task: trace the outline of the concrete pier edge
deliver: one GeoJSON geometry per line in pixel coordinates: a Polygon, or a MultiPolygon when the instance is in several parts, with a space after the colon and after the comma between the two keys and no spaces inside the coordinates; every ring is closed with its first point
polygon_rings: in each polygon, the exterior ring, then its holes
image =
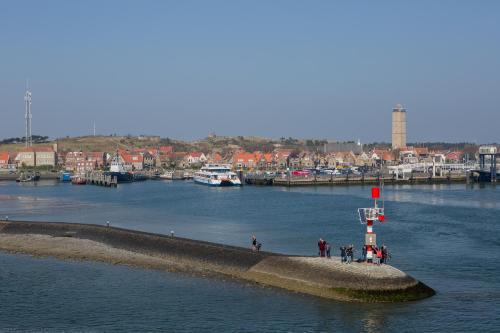
{"type": "Polygon", "coordinates": [[[423,283],[389,265],[377,266],[362,263],[355,266],[334,264],[332,260],[310,257],[291,256],[267,252],[254,252],[249,249],[238,247],[165,235],[99,225],[58,222],[8,221],[0,221],[0,250],[61,258],[102,261],[172,271],[184,271],[204,275],[220,275],[320,297],[345,301],[374,302],[394,302],[413,301],[426,298],[435,294],[434,290],[423,283]],[[125,256],[116,261],[112,256],[94,255],[90,250],[75,252],[66,251],[63,245],[56,249],[58,243],[54,240],[71,241],[71,246],[79,247],[81,241],[90,241],[107,246],[110,249],[118,249],[126,251],[125,256]],[[42,234],[47,244],[39,249],[27,248],[12,243],[2,244],[2,235],[35,237],[42,234]],[[133,256],[142,256],[139,260],[133,256]]]}

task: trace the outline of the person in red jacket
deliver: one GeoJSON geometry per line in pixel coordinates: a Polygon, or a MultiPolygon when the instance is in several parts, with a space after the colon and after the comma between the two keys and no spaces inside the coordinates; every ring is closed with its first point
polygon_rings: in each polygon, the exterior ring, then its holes
{"type": "Polygon", "coordinates": [[[379,265],[382,261],[382,250],[381,248],[377,248],[376,251],[376,256],[378,260],[377,261],[379,265]]]}
{"type": "Polygon", "coordinates": [[[321,238],[320,238],[318,242],[319,256],[321,257],[325,257],[326,245],[326,241],[321,238]]]}

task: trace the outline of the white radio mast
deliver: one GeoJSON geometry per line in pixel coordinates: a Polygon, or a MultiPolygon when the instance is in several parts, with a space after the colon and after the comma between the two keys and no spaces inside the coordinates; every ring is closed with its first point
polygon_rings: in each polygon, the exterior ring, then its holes
{"type": "Polygon", "coordinates": [[[93,135],[95,138],[96,134],[96,124],[94,120],[93,125],[93,135]]]}
{"type": "Polygon", "coordinates": [[[26,132],[25,137],[26,147],[31,147],[32,145],[32,134],[31,119],[32,121],[31,104],[32,101],[31,97],[31,93],[29,90],[29,82],[27,79],[26,84],[26,90],[24,98],[25,102],[25,130],[26,132]]]}

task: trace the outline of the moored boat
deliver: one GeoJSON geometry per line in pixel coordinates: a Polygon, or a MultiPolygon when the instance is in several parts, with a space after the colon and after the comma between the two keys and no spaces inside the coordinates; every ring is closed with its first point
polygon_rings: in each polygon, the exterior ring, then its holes
{"type": "Polygon", "coordinates": [[[212,186],[240,186],[241,182],[236,173],[232,172],[230,166],[222,164],[206,164],[201,170],[195,173],[193,178],[196,183],[212,186]]]}
{"type": "Polygon", "coordinates": [[[81,176],[82,175],[72,176],[71,183],[74,185],[84,185],[86,184],[86,180],[85,177],[81,176]]]}
{"type": "Polygon", "coordinates": [[[105,174],[103,175],[110,176],[117,179],[117,183],[124,183],[133,182],[134,180],[134,176],[132,173],[125,170],[123,165],[120,160],[120,156],[117,152],[111,161],[110,170],[103,173],[105,174]]]}
{"type": "Polygon", "coordinates": [[[171,180],[173,179],[174,171],[166,171],[158,177],[161,179],[167,180],[171,180]]]}
{"type": "Polygon", "coordinates": [[[72,176],[73,176],[71,172],[63,172],[60,177],[60,181],[65,182],[70,182],[72,178],[72,176]]]}
{"type": "Polygon", "coordinates": [[[38,172],[37,173],[33,173],[29,174],[21,173],[21,174],[16,180],[16,182],[29,182],[38,181],[40,178],[40,176],[38,172]]]}

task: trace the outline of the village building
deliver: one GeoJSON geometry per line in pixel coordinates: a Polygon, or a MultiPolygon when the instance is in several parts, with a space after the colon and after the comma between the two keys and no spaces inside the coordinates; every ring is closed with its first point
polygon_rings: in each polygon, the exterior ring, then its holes
{"type": "Polygon", "coordinates": [[[186,158],[187,162],[190,165],[206,163],[207,159],[206,155],[202,152],[190,152],[187,156],[186,158]]]}
{"type": "Polygon", "coordinates": [[[324,158],[324,165],[327,167],[332,169],[337,167],[337,162],[334,153],[328,153],[324,158]]]}
{"type": "Polygon", "coordinates": [[[462,151],[454,151],[446,154],[446,159],[447,163],[462,163],[464,154],[462,151]]]}
{"type": "Polygon", "coordinates": [[[300,154],[300,160],[299,164],[301,168],[314,168],[315,166],[315,155],[308,152],[304,152],[300,154]]]}
{"type": "Polygon", "coordinates": [[[34,149],[32,148],[26,148],[23,150],[18,152],[15,161],[19,166],[24,167],[34,167],[36,162],[35,153],[34,149]]]}
{"type": "Polygon", "coordinates": [[[126,171],[143,170],[143,156],[139,153],[121,150],[120,149],[119,154],[120,158],[126,171]]]}
{"type": "Polygon", "coordinates": [[[187,157],[188,153],[186,152],[170,152],[172,153],[165,154],[161,154],[160,156],[161,162],[161,166],[164,167],[168,168],[172,167],[177,168],[185,168],[189,166],[188,162],[187,161],[187,157]]]}
{"type": "Polygon", "coordinates": [[[143,158],[143,162],[144,168],[146,168],[150,169],[155,167],[156,165],[156,159],[155,155],[152,154],[148,151],[146,151],[142,153],[143,158]]]}
{"type": "Polygon", "coordinates": [[[207,155],[207,162],[213,164],[223,163],[223,159],[222,155],[218,152],[213,152],[207,155]]]}
{"type": "Polygon", "coordinates": [[[279,169],[285,169],[290,166],[289,165],[289,160],[293,150],[289,149],[278,149],[274,151],[274,160],[276,164],[279,169]]]}
{"type": "Polygon", "coordinates": [[[0,169],[6,169],[9,167],[10,163],[10,156],[8,152],[0,152],[0,169]]]}
{"type": "Polygon", "coordinates": [[[268,170],[270,170],[276,168],[276,164],[273,158],[273,154],[271,153],[263,153],[256,156],[257,165],[259,169],[268,170]]]}
{"type": "Polygon", "coordinates": [[[429,151],[430,150],[426,147],[417,147],[413,149],[417,155],[419,159],[420,160],[428,158],[430,154],[429,151]]]}
{"type": "Polygon", "coordinates": [[[94,164],[96,169],[101,169],[105,167],[106,161],[106,154],[103,152],[88,152],[87,154],[86,152],[86,157],[87,161],[95,163],[94,164]]]}
{"type": "Polygon", "coordinates": [[[244,151],[237,151],[233,156],[232,161],[233,167],[240,169],[248,169],[253,168],[255,167],[257,162],[255,154],[244,151]]]}
{"type": "Polygon", "coordinates": [[[78,167],[81,166],[82,162],[85,161],[85,155],[83,152],[79,151],[77,152],[70,152],[66,153],[65,158],[65,162],[64,166],[67,171],[77,171],[78,167]]]}
{"type": "Polygon", "coordinates": [[[346,152],[339,152],[335,153],[336,164],[342,166],[347,167],[354,166],[356,162],[356,156],[353,151],[350,151],[346,152]]]}
{"type": "Polygon", "coordinates": [[[35,148],[35,164],[37,167],[44,166],[56,166],[56,158],[57,154],[56,153],[52,147],[39,147],[35,148]]]}
{"type": "Polygon", "coordinates": [[[169,154],[173,152],[173,146],[160,146],[159,149],[160,154],[169,154]]]}
{"type": "Polygon", "coordinates": [[[354,165],[360,167],[370,167],[374,166],[375,163],[370,157],[367,153],[363,152],[359,154],[356,154],[355,157],[355,161],[354,165]]]}

